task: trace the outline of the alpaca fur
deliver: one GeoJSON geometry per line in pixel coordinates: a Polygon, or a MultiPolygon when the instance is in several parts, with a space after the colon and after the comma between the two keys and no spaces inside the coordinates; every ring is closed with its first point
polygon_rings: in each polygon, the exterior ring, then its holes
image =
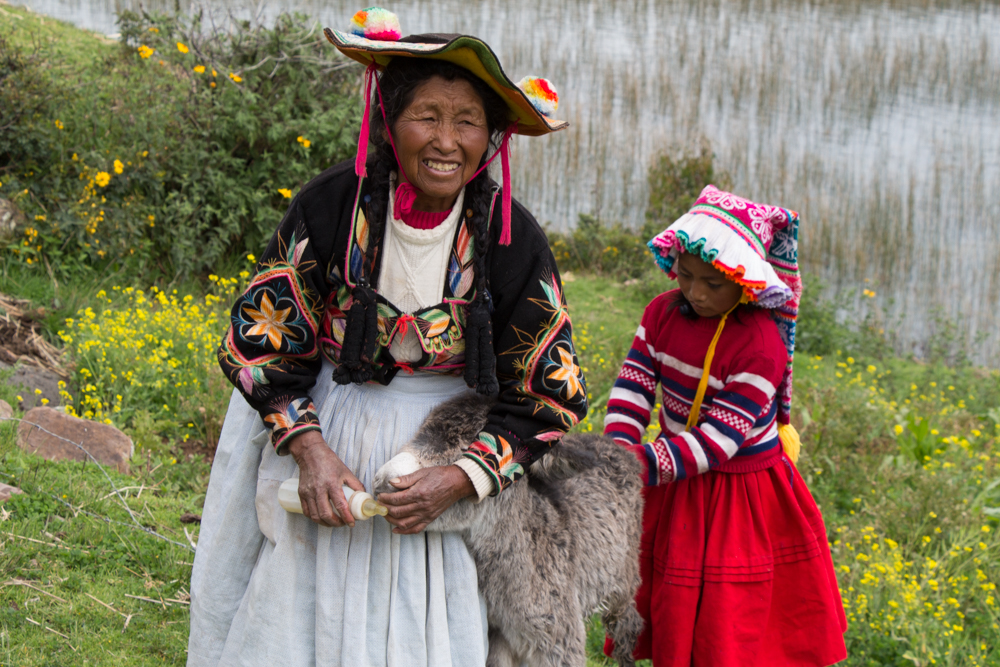
{"type": "MultiPolygon", "coordinates": [[[[529,470],[525,478],[498,495],[476,503],[467,499],[456,503],[427,527],[428,532],[461,531],[477,563],[479,586],[488,606],[489,642],[488,667],[515,667],[523,662],[532,667],[585,666],[585,618],[600,609],[605,627],[616,643],[614,657],[621,666],[634,665],[631,654],[643,624],[633,600],[639,581],[638,555],[642,509],[640,466],[633,454],[600,435],[570,435],[557,444],[529,470]]],[[[375,492],[394,492],[389,480],[421,468],[454,463],[482,429],[495,399],[467,393],[434,408],[413,439],[375,474],[375,492]]]]}

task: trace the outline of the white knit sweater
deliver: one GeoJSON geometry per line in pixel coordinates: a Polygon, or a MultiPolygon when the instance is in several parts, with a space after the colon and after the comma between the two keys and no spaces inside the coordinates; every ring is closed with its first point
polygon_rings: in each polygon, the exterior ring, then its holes
{"type": "MultiPolygon", "coordinates": [[[[395,175],[392,175],[390,185],[387,218],[378,291],[405,314],[442,303],[444,286],[454,238],[461,216],[464,199],[464,188],[458,195],[450,213],[441,224],[434,228],[425,230],[410,227],[395,217],[393,209],[395,190],[395,175]]],[[[480,501],[494,490],[494,482],[481,467],[470,459],[464,457],[455,463],[470,477],[480,501]]],[[[411,332],[401,341],[398,333],[391,343],[389,350],[395,360],[413,363],[421,358],[421,352],[418,337],[411,332]]]]}

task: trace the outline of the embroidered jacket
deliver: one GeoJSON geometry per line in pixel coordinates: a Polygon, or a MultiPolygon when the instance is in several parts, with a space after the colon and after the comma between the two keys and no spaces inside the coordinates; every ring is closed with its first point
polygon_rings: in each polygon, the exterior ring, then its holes
{"type": "MultiPolygon", "coordinates": [[[[368,225],[363,212],[369,184],[365,180],[359,193],[352,161],[339,164],[320,174],[297,194],[258,263],[254,279],[232,308],[231,325],[218,352],[221,368],[271,430],[272,443],[282,455],[292,437],[308,430],[321,430],[310,391],[325,359],[337,364],[352,293],[368,241],[368,225]],[[358,216],[350,219],[357,202],[358,216]]],[[[509,485],[587,413],[586,387],[572,341],[572,329],[556,266],[543,231],[531,215],[515,200],[512,213],[512,245],[499,246],[501,207],[495,206],[485,261],[494,311],[492,317],[500,395],[484,429],[465,455],[480,465],[494,482],[495,493],[509,485]]],[[[383,297],[378,297],[379,348],[375,359],[377,376],[389,381],[398,370],[463,374],[465,305],[475,297],[474,241],[462,223],[456,234],[440,305],[403,314],[383,297]],[[406,335],[417,336],[424,355],[417,363],[397,364],[387,352],[393,340],[406,335]]],[[[378,285],[379,260],[371,270],[371,284],[378,285]]]]}
{"type": "Polygon", "coordinates": [[[647,485],[664,484],[709,471],[744,472],[770,467],[782,452],[777,433],[777,389],[785,369],[787,354],[774,321],[766,311],[756,308],[743,308],[728,318],[717,347],[697,426],[684,432],[702,373],[706,353],[719,322],[718,318],[687,319],[669,305],[676,290],[658,296],[646,308],[632,346],[610,395],[604,433],[637,452],[647,465],[647,485]],[[657,384],[661,386],[660,433],[652,443],[641,443],[655,401],[657,384]]]}

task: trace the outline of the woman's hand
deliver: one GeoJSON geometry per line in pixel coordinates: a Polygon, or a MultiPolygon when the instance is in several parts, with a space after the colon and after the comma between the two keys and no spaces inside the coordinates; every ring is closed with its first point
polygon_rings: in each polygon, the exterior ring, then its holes
{"type": "Polygon", "coordinates": [[[462,469],[454,465],[426,468],[389,481],[393,486],[401,490],[397,492],[379,494],[378,501],[388,507],[389,513],[385,519],[395,526],[393,532],[399,534],[415,534],[421,532],[431,522],[457,501],[475,494],[475,488],[468,476],[462,469]]]}
{"type": "Polygon", "coordinates": [[[338,527],[345,525],[354,526],[354,520],[341,486],[346,485],[357,491],[364,491],[364,487],[354,475],[327,445],[318,431],[308,431],[291,439],[288,449],[300,468],[299,486],[298,491],[304,515],[310,519],[325,526],[338,527]]]}

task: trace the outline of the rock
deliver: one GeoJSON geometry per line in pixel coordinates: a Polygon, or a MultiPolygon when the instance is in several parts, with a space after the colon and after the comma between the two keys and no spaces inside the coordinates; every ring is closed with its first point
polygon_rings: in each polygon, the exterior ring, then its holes
{"type": "Polygon", "coordinates": [[[5,419],[13,417],[13,410],[11,406],[4,400],[0,399],[0,419],[5,419]]]}
{"type": "Polygon", "coordinates": [[[37,407],[26,413],[18,428],[18,445],[23,450],[53,461],[68,460],[80,461],[89,460],[86,454],[71,443],[76,443],[83,447],[101,464],[117,468],[120,472],[129,473],[128,462],[134,451],[133,442],[125,434],[112,426],[71,416],[48,407],[37,407]],[[33,424],[37,424],[54,435],[36,428],[33,424]]]}
{"type": "Polygon", "coordinates": [[[185,524],[198,523],[200,524],[202,519],[201,515],[193,513],[183,513],[179,519],[180,522],[185,524]]]}
{"type": "Polygon", "coordinates": [[[0,484],[0,503],[4,502],[10,499],[11,496],[17,494],[23,494],[24,492],[17,487],[1,483],[0,484]]]}
{"type": "Polygon", "coordinates": [[[9,200],[0,197],[0,239],[5,245],[15,237],[20,229],[27,225],[27,220],[25,216],[15,204],[9,200]]]}
{"type": "MultiPolygon", "coordinates": [[[[12,375],[8,380],[8,384],[19,387],[18,392],[22,397],[21,409],[27,411],[34,407],[42,405],[41,400],[47,398],[49,407],[55,407],[61,404],[58,384],[62,378],[54,372],[43,368],[25,364],[16,364],[12,375]],[[39,389],[42,393],[36,394],[34,389],[39,389]]],[[[0,368],[10,368],[7,364],[0,362],[0,368]]]]}

